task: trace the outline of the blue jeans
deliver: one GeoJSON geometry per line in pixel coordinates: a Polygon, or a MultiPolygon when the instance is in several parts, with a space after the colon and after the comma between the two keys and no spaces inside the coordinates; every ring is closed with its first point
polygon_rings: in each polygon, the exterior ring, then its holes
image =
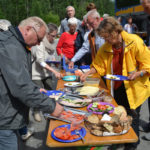
{"type": "Polygon", "coordinates": [[[17,139],[16,130],[0,130],[0,150],[18,150],[18,143],[17,139]]]}

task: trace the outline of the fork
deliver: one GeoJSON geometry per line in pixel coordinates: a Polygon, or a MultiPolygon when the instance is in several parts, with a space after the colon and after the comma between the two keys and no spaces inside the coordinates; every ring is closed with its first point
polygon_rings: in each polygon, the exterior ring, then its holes
{"type": "Polygon", "coordinates": [[[79,130],[75,130],[75,133],[80,136],[83,142],[84,144],[85,142],[85,141],[84,137],[80,134],[79,130]]]}

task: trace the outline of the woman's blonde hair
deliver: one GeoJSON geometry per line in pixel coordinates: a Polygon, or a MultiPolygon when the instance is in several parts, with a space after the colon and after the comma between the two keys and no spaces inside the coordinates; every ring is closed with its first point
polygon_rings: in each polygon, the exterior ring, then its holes
{"type": "Polygon", "coordinates": [[[111,33],[116,32],[121,33],[123,30],[123,28],[120,24],[118,20],[117,20],[113,17],[108,17],[104,19],[100,24],[97,30],[98,35],[100,35],[100,36],[104,34],[113,34],[111,33]]]}

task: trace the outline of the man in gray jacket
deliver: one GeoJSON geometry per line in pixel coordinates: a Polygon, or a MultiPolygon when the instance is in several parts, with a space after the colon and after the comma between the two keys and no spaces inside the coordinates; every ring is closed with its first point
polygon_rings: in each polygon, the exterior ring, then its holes
{"type": "Polygon", "coordinates": [[[43,20],[37,17],[29,17],[21,22],[18,27],[14,28],[10,26],[8,31],[0,32],[0,91],[0,150],[17,150],[18,148],[17,140],[16,131],[21,128],[28,124],[28,115],[30,107],[39,109],[44,112],[47,112],[54,116],[59,116],[62,111],[63,111],[63,107],[57,103],[56,103],[54,99],[50,99],[49,97],[45,95],[40,93],[40,88],[33,83],[31,77],[31,57],[30,48],[35,45],[40,43],[45,35],[47,27],[43,20]]]}
{"type": "MultiPolygon", "coordinates": [[[[61,21],[60,30],[60,35],[64,32],[70,31],[69,30],[68,23],[68,19],[71,18],[73,18],[75,15],[75,8],[72,6],[68,6],[66,9],[67,17],[65,18],[61,21]]],[[[76,31],[78,29],[82,22],[78,19],[77,20],[77,26],[76,31]]]]}

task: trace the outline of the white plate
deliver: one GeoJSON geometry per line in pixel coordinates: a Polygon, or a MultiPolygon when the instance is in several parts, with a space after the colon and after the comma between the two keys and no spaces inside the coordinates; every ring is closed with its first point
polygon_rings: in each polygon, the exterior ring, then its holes
{"type": "Polygon", "coordinates": [[[79,82],[68,82],[70,83],[65,83],[64,86],[71,87],[78,87],[83,86],[83,84],[79,82]]]}

